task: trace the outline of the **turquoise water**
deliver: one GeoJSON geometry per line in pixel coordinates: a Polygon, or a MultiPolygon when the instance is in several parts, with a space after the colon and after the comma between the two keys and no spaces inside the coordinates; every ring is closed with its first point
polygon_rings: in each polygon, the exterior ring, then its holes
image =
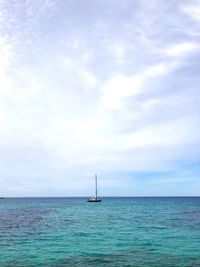
{"type": "Polygon", "coordinates": [[[101,203],[88,203],[85,198],[9,198],[0,200],[0,266],[7,267],[45,266],[52,267],[75,266],[142,266],[150,267],[165,266],[171,267],[176,266],[200,266],[200,198],[194,197],[192,198],[104,198],[101,203]]]}

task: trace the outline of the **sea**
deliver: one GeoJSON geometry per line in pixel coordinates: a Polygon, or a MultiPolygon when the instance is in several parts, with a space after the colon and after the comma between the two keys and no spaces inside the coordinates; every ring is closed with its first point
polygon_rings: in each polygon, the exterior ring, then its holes
{"type": "Polygon", "coordinates": [[[46,267],[95,266],[121,267],[125,266],[146,267],[171,267],[175,266],[200,267],[200,197],[104,197],[100,203],[93,203],[87,202],[87,198],[10,198],[0,199],[0,267],[31,267],[42,266],[46,267]]]}

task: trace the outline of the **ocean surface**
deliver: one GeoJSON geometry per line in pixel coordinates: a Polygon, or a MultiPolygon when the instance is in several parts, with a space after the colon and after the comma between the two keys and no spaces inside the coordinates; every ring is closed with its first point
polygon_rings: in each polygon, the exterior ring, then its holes
{"type": "Polygon", "coordinates": [[[27,267],[46,266],[50,267],[91,266],[141,266],[151,267],[164,266],[171,267],[175,266],[200,267],[200,198],[196,197],[145,197],[135,198],[103,198],[101,203],[88,203],[86,198],[6,198],[0,200],[0,267],[27,267]]]}

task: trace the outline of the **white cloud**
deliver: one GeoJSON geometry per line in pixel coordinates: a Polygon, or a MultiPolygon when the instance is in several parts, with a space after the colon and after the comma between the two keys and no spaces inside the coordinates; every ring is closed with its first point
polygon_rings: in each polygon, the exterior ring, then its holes
{"type": "Polygon", "coordinates": [[[192,19],[197,22],[199,23],[200,21],[200,4],[198,0],[193,0],[189,2],[189,3],[181,5],[181,10],[192,19]]]}
{"type": "Polygon", "coordinates": [[[173,120],[168,121],[170,122],[162,122],[157,124],[155,123],[137,132],[132,133],[124,136],[124,141],[122,147],[129,149],[136,147],[159,146],[163,147],[177,145],[181,144],[185,144],[198,140],[199,133],[195,132],[196,126],[196,120],[191,118],[180,118],[173,120]]]}
{"type": "Polygon", "coordinates": [[[97,82],[95,75],[90,72],[91,71],[84,70],[80,70],[80,75],[85,83],[87,84],[85,85],[89,87],[86,88],[90,87],[88,88],[94,88],[96,86],[97,82]]]}
{"type": "Polygon", "coordinates": [[[83,55],[83,59],[80,62],[69,57],[65,57],[63,61],[64,67],[67,73],[67,74],[71,75],[71,74],[76,76],[78,81],[80,81],[81,85],[81,89],[84,90],[85,87],[87,92],[91,91],[89,90],[95,87],[97,83],[97,77],[89,70],[85,66],[85,61],[86,59],[83,55]]]}
{"type": "Polygon", "coordinates": [[[111,53],[113,53],[115,58],[116,58],[116,62],[120,64],[123,63],[124,63],[125,59],[124,56],[125,58],[125,50],[124,46],[117,43],[116,44],[112,44],[111,49],[112,50],[111,53]]]}
{"type": "Polygon", "coordinates": [[[180,173],[181,174],[177,173],[179,174],[171,175],[174,177],[167,177],[169,178],[162,177],[162,174],[161,177],[159,177],[152,179],[150,183],[156,185],[172,185],[179,184],[179,185],[185,182],[189,182],[188,181],[192,182],[192,180],[194,181],[196,180],[192,177],[185,176],[180,173]]]}
{"type": "Polygon", "coordinates": [[[175,44],[171,46],[164,50],[165,55],[174,57],[178,57],[187,55],[191,53],[192,52],[196,52],[200,47],[198,43],[194,42],[182,42],[184,43],[175,44]]]}
{"type": "Polygon", "coordinates": [[[146,67],[143,72],[130,76],[120,74],[113,77],[105,84],[103,85],[102,89],[102,96],[101,103],[105,109],[115,110],[122,109],[124,105],[125,107],[127,104],[126,100],[130,97],[132,97],[143,92],[143,86],[148,80],[152,78],[156,78],[160,76],[165,75],[174,70],[178,66],[177,62],[169,63],[165,62],[163,63],[157,64],[146,67]]]}
{"type": "Polygon", "coordinates": [[[12,62],[13,50],[12,46],[9,44],[5,37],[0,36],[0,59],[1,57],[0,64],[0,90],[6,92],[6,90],[10,87],[12,83],[11,79],[9,79],[8,72],[10,66],[12,62]]]}
{"type": "Polygon", "coordinates": [[[156,77],[162,75],[168,74],[168,72],[172,71],[176,66],[176,62],[172,63],[168,63],[162,62],[164,63],[155,64],[157,65],[152,65],[146,69],[143,75],[140,76],[145,76],[147,78],[152,77],[156,77]]]}
{"type": "Polygon", "coordinates": [[[142,75],[137,75],[130,77],[123,75],[115,75],[117,76],[113,77],[103,86],[102,91],[103,91],[102,102],[103,107],[107,108],[108,109],[119,109],[123,107],[123,105],[122,101],[127,97],[129,97],[139,93],[141,86],[142,85],[144,81],[144,77],[140,76],[142,75]]]}

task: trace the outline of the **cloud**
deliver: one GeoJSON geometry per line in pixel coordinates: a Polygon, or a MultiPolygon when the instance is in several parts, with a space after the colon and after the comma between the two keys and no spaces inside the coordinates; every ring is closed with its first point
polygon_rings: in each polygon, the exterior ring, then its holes
{"type": "Polygon", "coordinates": [[[64,61],[64,67],[67,73],[70,73],[76,75],[78,80],[80,80],[82,84],[80,85],[84,88],[86,88],[86,91],[89,92],[89,90],[95,87],[97,83],[97,79],[95,75],[91,72],[93,71],[87,70],[88,69],[84,66],[85,58],[84,56],[83,60],[83,64],[81,61],[81,63],[71,59],[69,57],[65,57],[63,61],[64,61]]]}
{"type": "Polygon", "coordinates": [[[191,1],[191,2],[186,4],[182,4],[181,7],[182,12],[183,12],[190,17],[190,18],[198,23],[200,22],[200,5],[198,0],[194,0],[196,1],[191,1]]]}
{"type": "Polygon", "coordinates": [[[164,50],[165,55],[174,57],[187,56],[189,54],[196,52],[200,47],[198,43],[192,42],[182,42],[184,43],[175,44],[168,48],[164,50]]]}
{"type": "Polygon", "coordinates": [[[129,77],[122,75],[118,75],[114,77],[109,81],[107,83],[103,88],[104,93],[102,99],[102,105],[106,108],[111,109],[115,109],[122,108],[122,103],[121,103],[124,98],[132,96],[138,93],[140,89],[140,87],[144,81],[144,79],[141,75],[130,77],[129,77]]]}
{"type": "Polygon", "coordinates": [[[170,63],[165,62],[153,65],[152,65],[145,68],[141,73],[131,76],[127,76],[120,74],[117,75],[111,78],[101,89],[103,93],[102,100],[102,104],[105,108],[109,109],[113,109],[115,110],[123,108],[123,101],[127,99],[129,97],[142,93],[144,84],[150,79],[152,78],[156,78],[162,75],[166,75],[177,67],[178,64],[175,62],[170,63]]]}
{"type": "Polygon", "coordinates": [[[1,86],[0,90],[6,92],[6,89],[10,87],[11,83],[11,81],[8,76],[8,69],[12,63],[13,51],[12,45],[10,45],[6,38],[7,37],[4,37],[0,36],[0,55],[1,59],[0,64],[0,80],[1,86]]]}

